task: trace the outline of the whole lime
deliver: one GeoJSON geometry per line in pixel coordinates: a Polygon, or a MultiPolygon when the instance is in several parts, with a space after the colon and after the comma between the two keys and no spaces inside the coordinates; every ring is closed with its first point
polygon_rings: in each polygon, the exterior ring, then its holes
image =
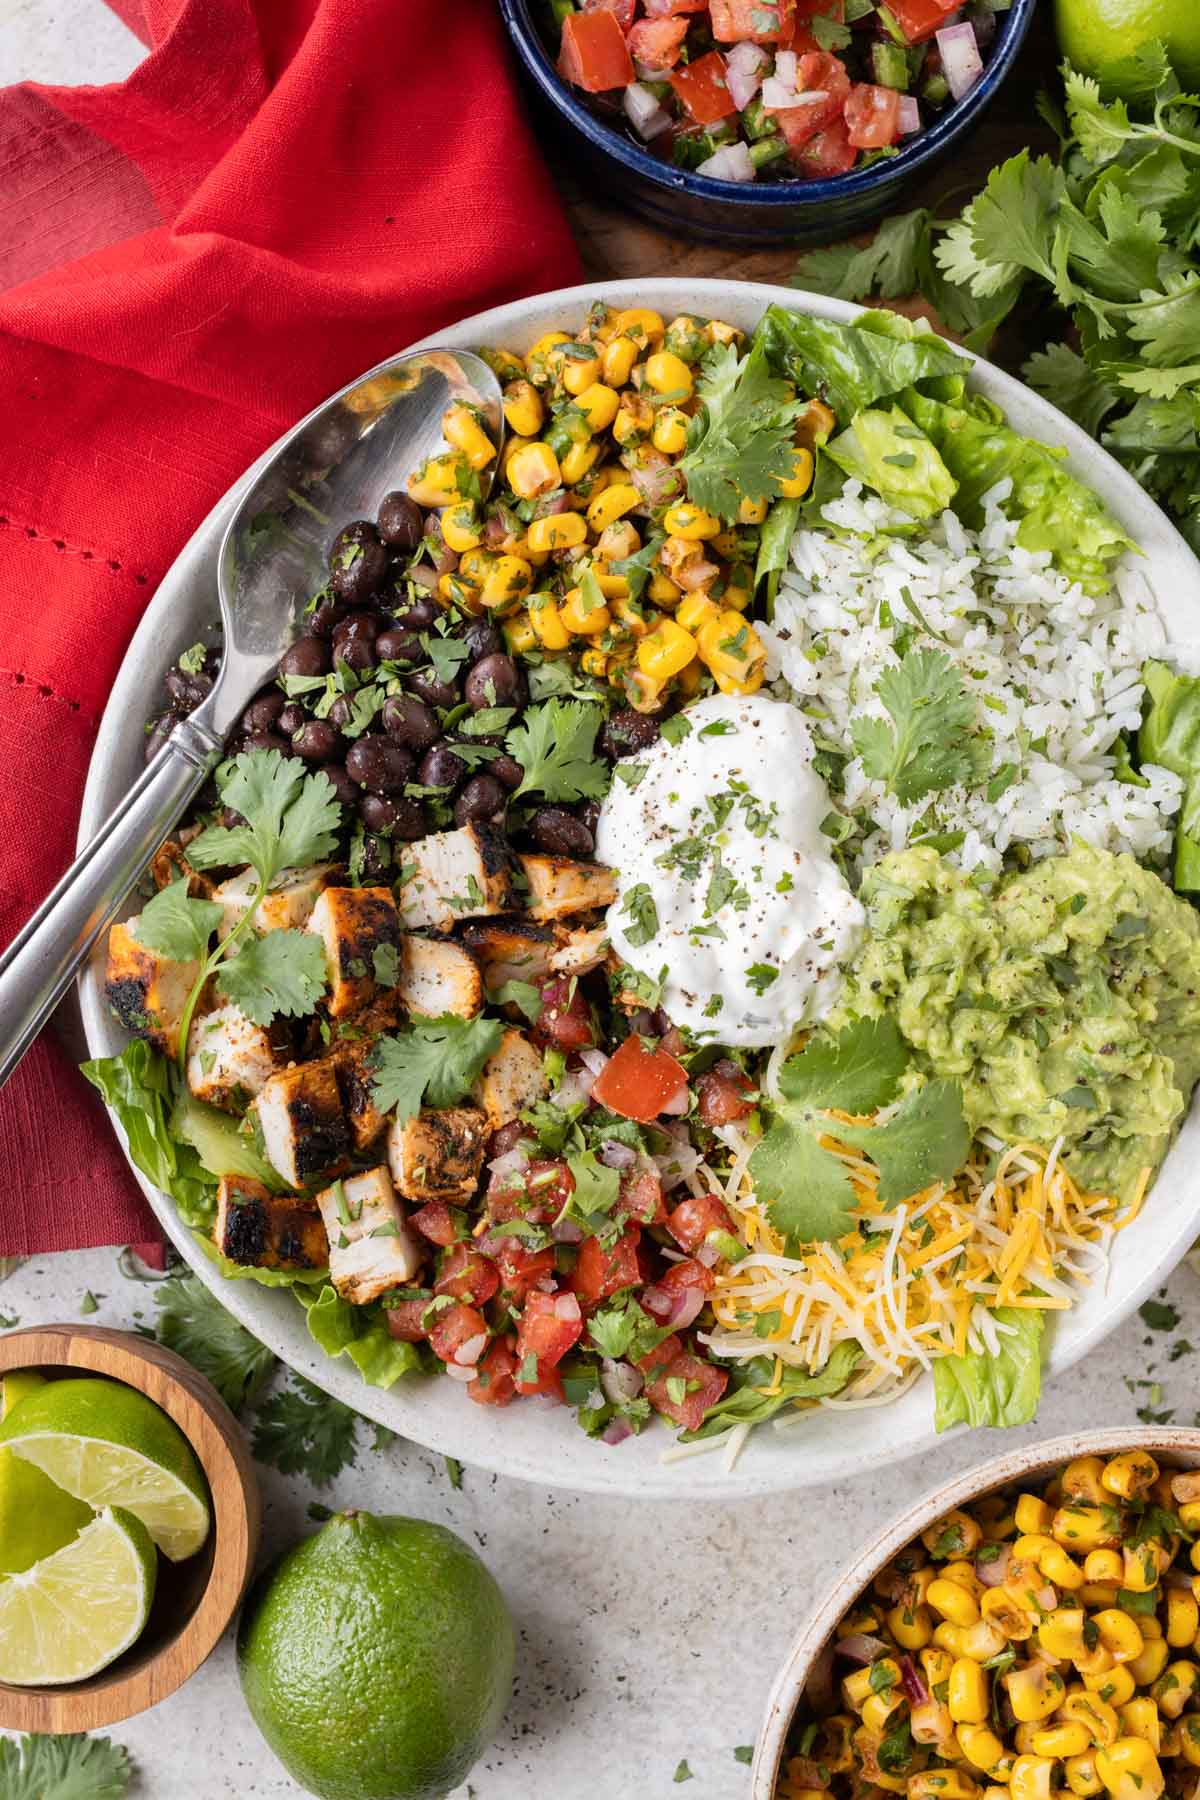
{"type": "Polygon", "coordinates": [[[238,1636],[239,1667],[245,1700],[266,1740],[294,1779],[323,1800],[438,1800],[463,1779],[495,1733],[511,1693],[516,1635],[503,1596],[485,1565],[465,1543],[443,1527],[410,1518],[347,1511],[283,1555],[255,1584],[243,1609],[238,1636]]]}
{"type": "Polygon", "coordinates": [[[1161,37],[1182,84],[1193,91],[1200,87],[1200,4],[1195,0],[1056,0],[1056,26],[1061,47],[1068,60],[1084,73],[1100,78],[1119,75],[1118,65],[1149,40],[1161,37]]]}

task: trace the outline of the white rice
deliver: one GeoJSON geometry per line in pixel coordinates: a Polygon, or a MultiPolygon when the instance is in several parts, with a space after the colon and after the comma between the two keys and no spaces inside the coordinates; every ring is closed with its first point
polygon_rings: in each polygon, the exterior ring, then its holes
{"type": "Polygon", "coordinates": [[[948,511],[923,535],[881,535],[912,523],[854,480],[821,514],[832,529],[798,531],[778,592],[772,627],[758,627],[767,645],[767,678],[797,698],[820,743],[849,757],[836,798],[857,818],[862,833],[849,847],[864,865],[927,834],[964,832],[963,841],[946,853],[967,871],[998,872],[1005,850],[1020,842],[1037,858],[1065,848],[1072,837],[1160,865],[1169,855],[1183,783],[1166,769],[1147,765],[1145,788],[1115,778],[1113,753],[1119,734],[1138,731],[1143,697],[1141,665],[1166,653],[1166,635],[1151,588],[1130,557],[1120,566],[1110,593],[1095,599],[1053,568],[1049,553],[1031,553],[1016,545],[1018,523],[1000,511],[1011,485],[1002,481],[984,497],[985,523],[973,533],[948,511]],[[968,691],[977,696],[979,722],[993,733],[991,770],[1014,763],[1019,773],[995,800],[987,799],[987,783],[944,790],[905,807],[867,776],[852,749],[853,718],[886,715],[873,690],[881,672],[898,660],[893,640],[906,627],[911,646],[943,651],[962,671],[968,691]],[[923,630],[904,601],[905,588],[929,631],[923,630]]]}

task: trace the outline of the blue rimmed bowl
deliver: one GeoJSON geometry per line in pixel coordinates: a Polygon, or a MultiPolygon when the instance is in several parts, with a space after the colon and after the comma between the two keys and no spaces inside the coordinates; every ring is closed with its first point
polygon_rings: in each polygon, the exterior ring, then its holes
{"type": "Polygon", "coordinates": [[[685,171],[663,161],[592,111],[583,95],[560,78],[534,18],[536,0],[498,0],[523,69],[554,128],[558,144],[605,192],[662,230],[732,245],[763,245],[836,239],[859,230],[884,213],[896,210],[904,194],[974,129],[1009,73],[1035,13],[1037,0],[1013,0],[1008,10],[997,14],[997,28],[983,76],[974,88],[896,154],[841,176],[812,180],[728,182],[685,171]]]}

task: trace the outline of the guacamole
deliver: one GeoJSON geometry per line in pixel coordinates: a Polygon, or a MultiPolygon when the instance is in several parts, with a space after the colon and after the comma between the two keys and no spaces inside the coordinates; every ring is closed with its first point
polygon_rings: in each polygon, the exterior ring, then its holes
{"type": "Polygon", "coordinates": [[[890,1011],[911,1048],[918,1071],[961,1081],[968,1124],[1010,1142],[1025,1140],[1048,1146],[1061,1135],[1067,1168],[1087,1188],[1126,1197],[1134,1191],[1141,1169],[1160,1165],[1200,1073],[1200,914],[1132,858],[1078,844],[1066,854],[1045,859],[985,893],[928,847],[890,854],[866,874],[861,891],[871,934],[842,994],[837,1023],[890,1011]]]}

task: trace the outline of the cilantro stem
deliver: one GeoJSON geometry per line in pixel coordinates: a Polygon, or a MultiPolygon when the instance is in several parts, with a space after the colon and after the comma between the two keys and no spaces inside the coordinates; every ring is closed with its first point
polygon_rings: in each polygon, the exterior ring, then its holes
{"type": "Polygon", "coordinates": [[[259,883],[242,917],[227,936],[209,954],[189,994],[181,1017],[178,1059],[181,1076],[186,1080],[187,1047],[191,1021],[201,992],[209,978],[221,963],[227,959],[231,950],[246,932],[259,905],[267,893],[270,881],[264,878],[259,883]]]}

